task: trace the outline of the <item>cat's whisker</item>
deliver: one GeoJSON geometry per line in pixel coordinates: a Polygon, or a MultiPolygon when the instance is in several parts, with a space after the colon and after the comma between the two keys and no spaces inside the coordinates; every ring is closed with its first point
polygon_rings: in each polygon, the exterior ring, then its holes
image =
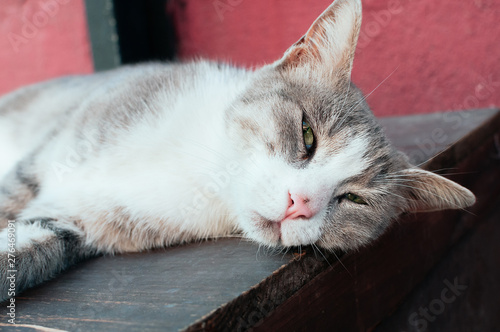
{"type": "Polygon", "coordinates": [[[197,146],[203,150],[207,150],[211,152],[215,155],[216,155],[223,160],[227,161],[225,162],[231,161],[231,158],[230,158],[222,153],[222,152],[217,150],[213,148],[208,145],[202,143],[193,139],[187,139],[193,146],[197,146]]]}
{"type": "Polygon", "coordinates": [[[443,153],[447,151],[447,148],[444,148],[443,150],[438,153],[430,157],[426,160],[420,163],[415,165],[414,167],[417,168],[421,167],[426,164],[428,163],[439,156],[443,153]]]}
{"type": "MultiPolygon", "coordinates": [[[[410,174],[395,174],[399,172],[395,172],[384,175],[384,177],[376,180],[376,182],[384,183],[386,180],[399,179],[403,180],[406,179],[412,179],[412,181],[413,182],[417,182],[419,181],[413,179],[412,178],[410,174]]],[[[436,170],[432,171],[428,171],[430,172],[441,176],[450,176],[461,175],[476,174],[479,172],[462,172],[450,173],[440,174],[438,173],[447,170],[451,170],[456,169],[458,168],[444,168],[436,170]]],[[[398,171],[401,172],[407,172],[407,170],[401,170],[403,171],[398,171]]]]}
{"type": "Polygon", "coordinates": [[[392,192],[381,189],[379,189],[377,190],[387,195],[394,196],[400,198],[404,201],[406,201],[406,198],[400,195],[393,193],[392,192]]]}
{"type": "MultiPolygon", "coordinates": [[[[395,184],[407,183],[411,181],[413,183],[419,183],[423,185],[427,185],[427,183],[423,181],[419,180],[410,177],[404,178],[406,177],[401,177],[399,178],[393,178],[385,179],[387,180],[382,183],[387,183],[397,185],[395,184]],[[388,179],[390,181],[387,181],[388,179]]],[[[382,182],[381,180],[377,182],[382,182]]]]}
{"type": "Polygon", "coordinates": [[[456,170],[459,168],[455,167],[450,167],[448,168],[443,168],[435,170],[430,170],[430,172],[437,174],[439,173],[437,172],[440,172],[452,170],[456,170]]]}
{"type": "MultiPolygon", "coordinates": [[[[194,154],[189,153],[185,152],[184,154],[189,156],[195,159],[205,162],[206,167],[205,168],[210,171],[216,172],[220,171],[220,165],[211,160],[206,159],[194,154]],[[208,164],[212,164],[212,167],[208,167],[208,164]]],[[[241,181],[247,178],[243,176],[232,176],[230,181],[233,181],[242,185],[248,185],[248,183],[246,182],[241,181]]],[[[243,166],[241,169],[246,172],[250,175],[253,175],[249,172],[243,166]]]]}
{"type": "MultiPolygon", "coordinates": [[[[233,161],[232,157],[227,156],[220,151],[217,150],[207,145],[195,140],[191,139],[185,139],[190,142],[191,142],[193,146],[197,146],[203,150],[201,151],[209,151],[213,153],[215,155],[219,157],[219,158],[227,163],[233,161]]],[[[251,160],[248,160],[253,162],[252,158],[248,158],[251,160]]]]}
{"type": "Polygon", "coordinates": [[[316,246],[312,244],[314,244],[314,242],[311,242],[311,248],[313,249],[313,253],[314,253],[316,259],[317,259],[317,255],[316,246]]]}
{"type": "Polygon", "coordinates": [[[290,248],[291,247],[283,247],[284,253],[283,251],[282,258],[281,257],[282,261],[288,252],[289,252],[290,248]]]}
{"type": "MultiPolygon", "coordinates": [[[[338,118],[338,114],[344,109],[345,104],[350,92],[351,83],[350,79],[348,80],[347,81],[347,91],[344,98],[342,105],[338,110],[338,113],[335,113],[335,118],[332,120],[336,122],[337,122],[338,118]]],[[[349,73],[351,73],[353,63],[351,63],[350,66],[349,73]]],[[[350,77],[350,74],[349,75],[350,77]]]]}
{"type": "Polygon", "coordinates": [[[368,94],[362,98],[352,107],[348,110],[346,112],[339,124],[337,124],[335,128],[338,129],[342,126],[345,120],[349,114],[353,111],[362,103],[369,97],[384,83],[398,70],[399,66],[399,64],[384,80],[380,83],[368,94]]]}
{"type": "Polygon", "coordinates": [[[351,277],[353,277],[353,276],[341,260],[338,256],[334,250],[331,251],[339,262],[351,277]]]}
{"type": "MultiPolygon", "coordinates": [[[[479,172],[472,172],[474,171],[466,172],[446,173],[441,173],[445,171],[456,170],[460,168],[455,167],[453,168],[443,168],[435,170],[430,170],[429,172],[439,175],[444,176],[461,175],[474,174],[479,172]]],[[[387,177],[392,177],[392,174],[388,172],[387,177]]],[[[403,172],[407,170],[402,170],[398,172],[402,172],[403,172]]],[[[400,175],[403,176],[404,176],[404,174],[400,175]]],[[[397,175],[399,174],[395,174],[393,175],[397,175]]],[[[397,172],[393,172],[396,173],[398,173],[397,172]]]]}
{"type": "Polygon", "coordinates": [[[446,173],[442,175],[444,176],[451,176],[464,175],[477,174],[481,172],[477,171],[471,171],[469,172],[462,172],[450,173],[446,173]]]}
{"type": "MultiPolygon", "coordinates": [[[[407,173],[408,171],[409,170],[405,168],[406,169],[402,169],[395,171],[390,172],[385,174],[384,176],[387,176],[395,174],[407,173]]],[[[434,173],[448,170],[455,170],[459,168],[455,167],[451,167],[449,168],[443,168],[435,170],[430,170],[428,171],[434,173]]],[[[414,166],[412,165],[409,169],[419,169],[419,167],[418,166],[414,166]]]]}
{"type": "Polygon", "coordinates": [[[259,243],[258,246],[256,253],[256,258],[257,262],[259,260],[259,256],[262,245],[262,244],[259,243]]]}
{"type": "MultiPolygon", "coordinates": [[[[217,151],[215,149],[211,148],[193,140],[191,140],[191,142],[197,145],[205,150],[208,150],[221,157],[227,162],[233,161],[232,160],[232,159],[221,154],[217,151]]],[[[220,166],[218,163],[217,163],[211,160],[205,158],[201,158],[199,155],[190,154],[190,156],[194,157],[207,162],[214,164],[217,168],[218,171],[220,166]]],[[[256,174],[253,174],[247,169],[241,165],[240,164],[242,170],[248,173],[249,175],[253,176],[256,174]]]]}
{"type": "MultiPolygon", "coordinates": [[[[324,255],[320,249],[315,243],[311,243],[312,246],[316,248],[316,249],[327,263],[331,268],[332,266],[325,255],[324,255]]],[[[339,259],[339,261],[349,274],[352,276],[342,262],[339,259]]],[[[337,258],[338,259],[337,255],[335,255],[337,258]]]]}

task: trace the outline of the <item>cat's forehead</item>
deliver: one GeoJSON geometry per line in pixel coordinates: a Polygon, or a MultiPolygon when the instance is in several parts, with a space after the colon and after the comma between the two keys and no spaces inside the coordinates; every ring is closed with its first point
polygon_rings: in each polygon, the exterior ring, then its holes
{"type": "Polygon", "coordinates": [[[271,107],[277,122],[285,124],[293,120],[304,118],[308,120],[318,133],[332,136],[346,128],[352,128],[354,133],[359,133],[363,131],[370,131],[370,127],[375,125],[373,116],[360,90],[349,80],[332,81],[317,77],[306,80],[292,76],[280,74],[281,75],[271,75],[251,88],[245,96],[244,101],[249,104],[251,103],[261,108],[271,107]]]}
{"type": "Polygon", "coordinates": [[[233,118],[240,123],[240,127],[255,133],[249,137],[265,141],[271,152],[275,152],[292,161],[301,159],[296,157],[305,154],[305,148],[303,144],[302,121],[308,122],[313,131],[317,145],[315,160],[327,160],[337,154],[339,150],[354,141],[363,142],[363,150],[359,145],[358,153],[371,165],[377,165],[379,169],[391,169],[393,150],[386,138],[383,131],[370,110],[361,91],[349,80],[332,81],[319,77],[308,77],[308,81],[300,79],[300,75],[273,74],[259,77],[255,84],[242,96],[243,105],[239,104],[235,109],[239,110],[233,118]]]}

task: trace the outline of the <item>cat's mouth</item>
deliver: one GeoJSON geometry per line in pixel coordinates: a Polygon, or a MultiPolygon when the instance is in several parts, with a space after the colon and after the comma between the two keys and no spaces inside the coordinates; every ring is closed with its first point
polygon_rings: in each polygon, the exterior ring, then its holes
{"type": "Polygon", "coordinates": [[[282,246],[287,247],[301,245],[308,245],[316,242],[322,237],[321,224],[316,220],[304,218],[286,219],[280,221],[268,219],[258,213],[254,213],[253,218],[253,231],[247,233],[248,236],[261,243],[271,246],[282,246]]]}
{"type": "Polygon", "coordinates": [[[295,236],[290,237],[291,233],[289,228],[285,230],[283,228],[285,223],[296,222],[299,220],[293,220],[285,219],[281,221],[277,221],[268,219],[262,216],[258,215],[257,223],[256,224],[259,234],[257,240],[264,243],[268,245],[277,246],[304,245],[309,243],[303,243],[303,240],[296,239],[295,236]]]}
{"type": "Polygon", "coordinates": [[[280,245],[282,242],[282,231],[281,227],[282,223],[280,221],[276,221],[268,219],[257,213],[255,213],[253,218],[254,222],[254,227],[256,228],[257,234],[255,234],[254,239],[262,243],[273,246],[280,245]]]}
{"type": "Polygon", "coordinates": [[[264,218],[262,222],[261,222],[263,230],[270,232],[275,235],[277,236],[277,239],[279,243],[281,240],[282,233],[281,232],[281,226],[282,222],[269,220],[264,218]]]}

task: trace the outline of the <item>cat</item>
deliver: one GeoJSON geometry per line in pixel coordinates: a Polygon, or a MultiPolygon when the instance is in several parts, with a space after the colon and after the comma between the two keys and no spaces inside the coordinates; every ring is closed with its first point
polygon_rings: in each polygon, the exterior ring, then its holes
{"type": "Polygon", "coordinates": [[[222,237],[237,233],[262,245],[273,247],[315,245],[325,250],[354,250],[374,240],[402,213],[465,208],[473,204],[476,198],[469,190],[447,179],[409,164],[407,157],[391,146],[360,91],[351,81],[351,69],[361,23],[361,0],[336,0],[325,10],[301,39],[287,50],[281,59],[255,70],[247,70],[220,63],[200,60],[187,63],[134,65],[96,74],[61,78],[23,88],[0,98],[0,216],[9,226],[0,232],[0,283],[1,301],[8,298],[8,252],[14,252],[17,293],[51,278],[71,265],[97,255],[139,251],[213,237],[222,237]]]}

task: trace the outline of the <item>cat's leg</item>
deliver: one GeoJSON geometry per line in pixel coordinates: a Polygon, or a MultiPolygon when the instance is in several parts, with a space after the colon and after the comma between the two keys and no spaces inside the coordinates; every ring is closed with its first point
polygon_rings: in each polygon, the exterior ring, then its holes
{"type": "Polygon", "coordinates": [[[84,259],[97,255],[97,251],[85,245],[85,241],[82,231],[75,226],[68,222],[47,218],[38,218],[29,220],[12,220],[8,222],[8,227],[0,231],[0,302],[10,298],[15,290],[16,295],[20,292],[51,278],[68,267],[84,259]]]}
{"type": "Polygon", "coordinates": [[[20,163],[6,175],[0,183],[0,229],[7,227],[7,220],[13,220],[24,208],[27,204],[37,196],[39,189],[39,183],[36,177],[28,174],[25,170],[26,168],[25,163],[20,163]]]}

